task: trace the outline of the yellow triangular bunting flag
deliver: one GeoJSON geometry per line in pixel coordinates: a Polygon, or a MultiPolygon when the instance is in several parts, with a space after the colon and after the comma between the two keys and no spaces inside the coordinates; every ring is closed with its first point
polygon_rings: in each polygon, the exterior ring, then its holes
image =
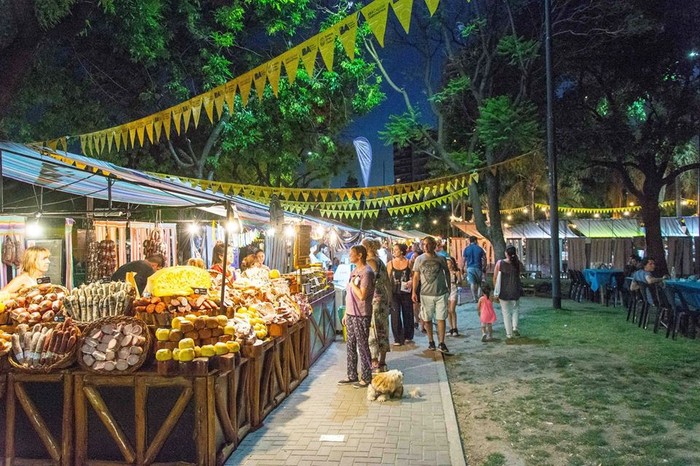
{"type": "Polygon", "coordinates": [[[107,138],[108,154],[112,152],[112,147],[114,139],[114,133],[113,131],[109,131],[109,135],[108,133],[107,138]]]}
{"type": "Polygon", "coordinates": [[[267,76],[266,67],[267,69],[267,64],[259,66],[252,71],[253,79],[256,89],[259,100],[262,100],[266,82],[267,76]]]}
{"type": "Polygon", "coordinates": [[[409,33],[413,4],[413,0],[392,0],[391,4],[394,12],[397,18],[401,24],[407,34],[409,33]]]}
{"type": "Polygon", "coordinates": [[[188,130],[189,124],[192,114],[192,108],[188,105],[190,104],[186,104],[182,106],[181,105],[183,120],[183,128],[182,130],[185,134],[188,130]]]}
{"type": "Polygon", "coordinates": [[[388,11],[388,5],[391,0],[376,0],[360,10],[367,21],[371,30],[375,36],[380,46],[384,47],[384,39],[385,35],[388,11]]]}
{"type": "Polygon", "coordinates": [[[160,141],[162,127],[163,125],[163,115],[164,114],[160,113],[155,116],[153,123],[153,125],[155,133],[155,141],[156,143],[160,141]]]}
{"type": "Polygon", "coordinates": [[[206,94],[202,97],[202,105],[209,120],[213,125],[214,121],[214,114],[213,116],[214,108],[214,95],[213,91],[206,94]]]}
{"type": "Polygon", "coordinates": [[[166,140],[170,140],[170,130],[172,121],[172,117],[170,112],[168,111],[164,111],[166,112],[161,112],[162,117],[161,120],[163,124],[163,129],[165,133],[166,140]]]}
{"type": "Polygon", "coordinates": [[[301,59],[309,76],[313,76],[313,74],[318,48],[319,35],[317,35],[306,41],[300,45],[300,53],[301,59]]]}
{"type": "Polygon", "coordinates": [[[136,132],[136,128],[133,124],[128,128],[131,145],[132,148],[135,148],[136,132]]]}
{"type": "Polygon", "coordinates": [[[281,71],[281,63],[280,59],[275,59],[275,60],[268,62],[267,71],[267,79],[272,89],[275,96],[278,96],[279,84],[280,75],[281,71]]]}
{"type": "Polygon", "coordinates": [[[337,33],[337,26],[332,26],[319,34],[319,49],[324,62],[328,71],[332,71],[333,67],[335,44],[335,40],[337,33]]]}
{"type": "Polygon", "coordinates": [[[154,128],[154,119],[149,119],[146,123],[146,128],[145,126],[147,136],[152,145],[154,142],[153,134],[154,128]]]}
{"type": "Polygon", "coordinates": [[[174,123],[175,129],[178,135],[180,134],[181,117],[182,113],[182,110],[179,106],[172,111],[172,118],[174,123]]]}
{"type": "Polygon", "coordinates": [[[129,132],[127,128],[126,127],[122,127],[123,129],[122,134],[121,132],[122,145],[125,150],[128,148],[128,138],[129,132]]]}
{"type": "Polygon", "coordinates": [[[440,0],[425,0],[425,2],[429,10],[431,16],[433,16],[440,2],[440,0]]]}
{"type": "Polygon", "coordinates": [[[213,90],[213,97],[215,106],[217,113],[219,119],[223,117],[223,109],[225,98],[225,86],[219,86],[213,90]]]}
{"type": "Polygon", "coordinates": [[[253,75],[250,72],[243,75],[238,81],[238,86],[242,102],[245,107],[248,102],[251,87],[252,83],[252,79],[253,75]]]}
{"type": "MultiPolygon", "coordinates": [[[[203,97],[196,97],[190,100],[191,106],[191,113],[195,128],[197,128],[201,113],[201,110],[203,102],[203,97]]],[[[187,129],[187,126],[184,128],[187,129]]]]}
{"type": "Polygon", "coordinates": [[[346,53],[350,60],[354,60],[358,13],[356,12],[345,18],[345,19],[338,23],[338,35],[341,43],[346,53]]]}
{"type": "Polygon", "coordinates": [[[284,53],[281,57],[281,61],[284,65],[288,80],[289,84],[293,84],[296,78],[296,75],[300,58],[300,47],[296,47],[284,53]]]}
{"type": "Polygon", "coordinates": [[[237,81],[231,81],[225,85],[225,97],[228,108],[229,115],[233,115],[234,110],[235,92],[236,94],[237,81]]]}
{"type": "Polygon", "coordinates": [[[141,147],[143,147],[144,143],[144,135],[145,125],[143,125],[143,122],[141,122],[137,124],[136,133],[137,131],[138,140],[141,147]]]}

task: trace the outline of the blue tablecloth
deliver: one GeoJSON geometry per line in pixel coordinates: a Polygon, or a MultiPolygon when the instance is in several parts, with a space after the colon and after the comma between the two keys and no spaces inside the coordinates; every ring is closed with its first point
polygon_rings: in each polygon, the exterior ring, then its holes
{"type": "Polygon", "coordinates": [[[681,294],[688,305],[700,309],[700,282],[696,281],[666,280],[665,281],[666,286],[681,294]]]}
{"type": "Polygon", "coordinates": [[[590,286],[592,291],[595,292],[602,286],[603,287],[609,284],[615,284],[614,276],[617,274],[623,273],[623,269],[584,269],[583,271],[584,277],[590,286]]]}

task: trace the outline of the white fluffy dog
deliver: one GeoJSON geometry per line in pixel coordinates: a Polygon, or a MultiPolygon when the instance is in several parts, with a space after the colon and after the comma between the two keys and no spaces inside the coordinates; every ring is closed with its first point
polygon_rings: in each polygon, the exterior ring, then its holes
{"type": "Polygon", "coordinates": [[[398,370],[391,370],[386,372],[375,374],[372,379],[372,383],[367,387],[367,400],[372,401],[376,400],[382,402],[392,398],[399,399],[403,397],[403,373],[398,370]]]}

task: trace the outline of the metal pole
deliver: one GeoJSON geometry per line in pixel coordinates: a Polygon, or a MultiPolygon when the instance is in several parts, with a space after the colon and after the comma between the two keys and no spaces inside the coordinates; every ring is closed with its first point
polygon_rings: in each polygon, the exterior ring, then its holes
{"type": "Polygon", "coordinates": [[[224,225],[224,243],[222,271],[222,279],[220,311],[222,315],[226,315],[225,296],[226,298],[226,285],[228,266],[228,249],[229,239],[228,220],[231,216],[231,206],[230,201],[226,201],[226,222],[224,225]]]}
{"type": "Polygon", "coordinates": [[[2,152],[0,149],[0,212],[4,212],[4,184],[3,169],[2,152]]]}
{"type": "Polygon", "coordinates": [[[547,121],[547,149],[549,169],[549,189],[551,248],[550,262],[552,274],[552,304],[554,309],[561,309],[560,268],[559,225],[557,181],[557,163],[554,142],[553,92],[551,22],[551,0],[544,0],[545,40],[546,79],[547,121]]]}

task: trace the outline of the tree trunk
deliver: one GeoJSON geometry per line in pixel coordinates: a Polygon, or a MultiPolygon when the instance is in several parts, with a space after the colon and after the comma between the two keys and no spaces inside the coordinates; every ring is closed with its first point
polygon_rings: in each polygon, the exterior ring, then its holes
{"type": "Polygon", "coordinates": [[[486,171],[486,185],[488,197],[488,204],[490,224],[490,240],[494,248],[494,257],[496,261],[505,257],[505,249],[506,247],[502,228],[500,208],[500,182],[497,171],[495,175],[490,171],[486,171]]]}
{"type": "Polygon", "coordinates": [[[652,194],[646,193],[645,198],[641,199],[641,213],[644,223],[646,231],[645,235],[646,241],[646,257],[654,258],[656,265],[656,275],[661,276],[667,274],[668,270],[665,254],[665,250],[661,233],[661,211],[658,203],[658,199],[659,191],[652,194]]]}

